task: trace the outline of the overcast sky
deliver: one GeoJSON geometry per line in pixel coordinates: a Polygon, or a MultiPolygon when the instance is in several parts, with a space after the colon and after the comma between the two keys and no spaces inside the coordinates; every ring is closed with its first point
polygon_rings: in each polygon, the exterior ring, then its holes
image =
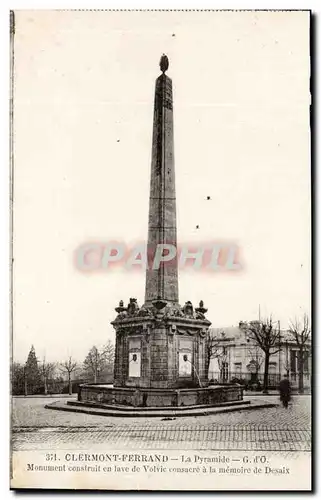
{"type": "Polygon", "coordinates": [[[159,57],[164,51],[170,59],[168,74],[173,79],[175,159],[179,242],[232,241],[241,246],[244,269],[239,273],[204,273],[182,270],[179,275],[180,303],[190,300],[196,305],[203,298],[213,327],[222,327],[257,318],[259,305],[263,316],[270,313],[286,328],[289,319],[310,311],[310,250],[309,21],[307,12],[193,12],[24,12],[16,14],[14,116],[14,358],[24,362],[32,343],[39,358],[58,361],[71,355],[82,361],[92,345],[102,345],[115,336],[111,324],[118,301],[136,297],[141,305],[144,300],[145,273],[120,270],[85,275],[74,268],[74,250],[84,242],[120,240],[130,245],[147,237],[154,85],[159,72],[159,57]]]}

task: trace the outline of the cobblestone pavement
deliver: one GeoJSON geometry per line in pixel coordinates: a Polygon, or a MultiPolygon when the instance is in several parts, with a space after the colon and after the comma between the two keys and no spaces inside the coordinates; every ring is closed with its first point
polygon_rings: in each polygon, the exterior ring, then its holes
{"type": "MultiPolygon", "coordinates": [[[[127,448],[132,450],[143,449],[246,450],[291,452],[292,451],[309,451],[311,446],[310,396],[296,396],[287,410],[280,406],[250,411],[239,411],[199,417],[182,417],[175,420],[164,420],[160,418],[125,418],[107,417],[57,411],[45,409],[44,405],[60,398],[13,398],[12,413],[13,426],[12,443],[14,450],[59,449],[94,449],[114,450],[127,448]]],[[[252,396],[251,400],[266,400],[276,402],[277,396],[252,396]]]]}

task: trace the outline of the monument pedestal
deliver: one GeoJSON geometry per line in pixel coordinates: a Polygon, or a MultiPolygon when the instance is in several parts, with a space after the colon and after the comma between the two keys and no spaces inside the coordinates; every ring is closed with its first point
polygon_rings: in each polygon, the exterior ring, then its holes
{"type": "Polygon", "coordinates": [[[82,403],[102,407],[114,406],[157,409],[205,406],[211,407],[225,403],[242,401],[243,395],[242,387],[236,384],[208,387],[207,331],[210,323],[205,317],[206,310],[202,304],[194,310],[193,305],[188,301],[183,308],[177,304],[166,304],[163,300],[161,309],[157,305],[139,307],[135,298],[130,300],[128,307],[124,308],[122,302],[116,310],[118,314],[113,324],[116,331],[116,346],[114,376],[114,385],[94,384],[83,384],[79,389],[78,401],[82,403]]]}
{"type": "Polygon", "coordinates": [[[194,312],[192,304],[188,303],[182,308],[177,304],[167,304],[159,310],[155,305],[139,307],[135,299],[131,299],[127,309],[122,307],[116,308],[118,315],[113,324],[116,331],[116,344],[114,378],[114,387],[154,388],[159,389],[192,387],[205,388],[208,384],[206,357],[206,335],[210,323],[198,309],[194,312]]]}

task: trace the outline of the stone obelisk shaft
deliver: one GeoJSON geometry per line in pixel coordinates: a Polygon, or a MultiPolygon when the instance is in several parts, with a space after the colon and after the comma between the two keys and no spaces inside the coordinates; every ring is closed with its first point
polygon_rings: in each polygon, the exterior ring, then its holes
{"type": "MultiPolygon", "coordinates": [[[[146,274],[145,304],[150,303],[155,300],[160,299],[173,303],[178,303],[178,281],[177,258],[172,259],[168,262],[162,263],[153,269],[154,256],[158,245],[163,244],[169,244],[177,249],[176,210],[174,156],[173,121],[172,80],[164,73],[156,79],[154,110],[152,154],[148,234],[148,266],[146,274]]],[[[163,255],[167,254],[168,250],[164,250],[163,255]]]]}

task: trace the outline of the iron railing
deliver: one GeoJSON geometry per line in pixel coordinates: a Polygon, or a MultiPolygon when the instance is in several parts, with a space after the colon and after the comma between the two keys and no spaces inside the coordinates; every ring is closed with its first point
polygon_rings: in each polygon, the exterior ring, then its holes
{"type": "MultiPolygon", "coordinates": [[[[209,371],[209,380],[215,384],[221,384],[234,382],[238,382],[246,387],[251,388],[251,387],[260,389],[260,387],[263,387],[264,375],[263,373],[238,372],[232,372],[224,373],[216,371],[209,371]]],[[[278,388],[280,381],[283,377],[283,374],[275,373],[268,374],[268,387],[272,389],[278,388]]],[[[299,384],[299,373],[289,373],[289,378],[292,388],[298,388],[299,384]]],[[[305,388],[311,388],[311,377],[310,373],[303,373],[303,384],[305,388]]]]}

